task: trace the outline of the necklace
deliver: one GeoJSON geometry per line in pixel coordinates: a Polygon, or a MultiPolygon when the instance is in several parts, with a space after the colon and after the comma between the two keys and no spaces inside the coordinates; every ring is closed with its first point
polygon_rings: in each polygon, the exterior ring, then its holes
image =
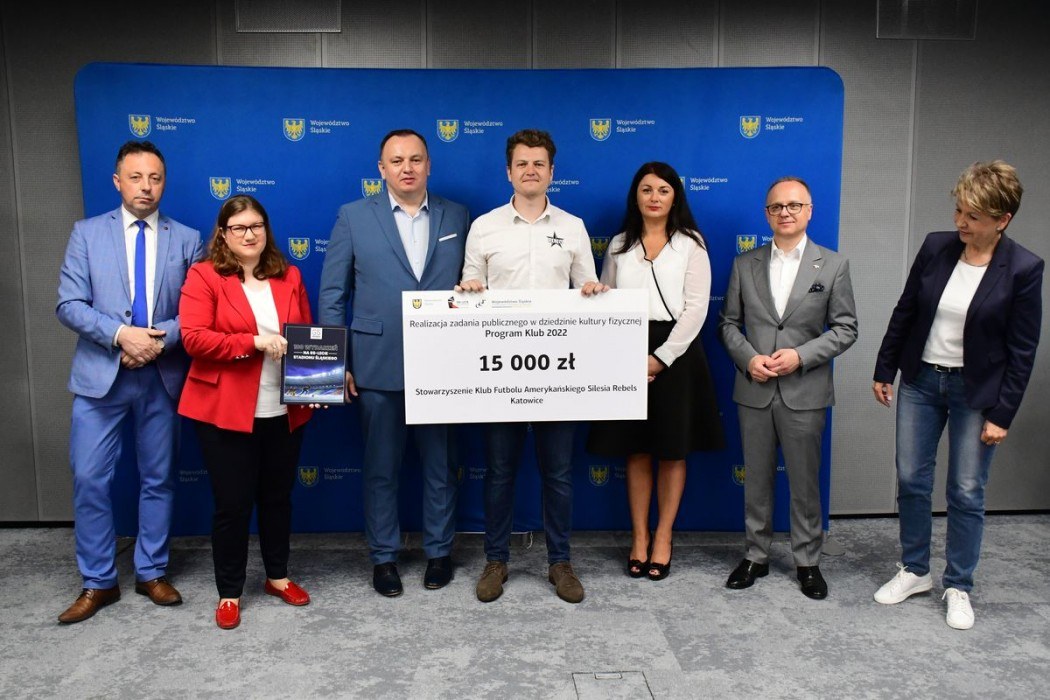
{"type": "Polygon", "coordinates": [[[964,247],[962,254],[962,260],[967,264],[976,267],[985,267],[989,265],[991,259],[989,256],[989,260],[983,263],[979,264],[975,263],[971,263],[968,258],[964,247]]]}

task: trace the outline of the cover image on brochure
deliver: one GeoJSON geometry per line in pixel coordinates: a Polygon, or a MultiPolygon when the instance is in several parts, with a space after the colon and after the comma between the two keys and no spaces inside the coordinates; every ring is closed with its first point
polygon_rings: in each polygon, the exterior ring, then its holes
{"type": "Polygon", "coordinates": [[[323,326],[299,324],[285,324],[284,335],[288,343],[288,350],[282,361],[281,402],[285,404],[345,404],[345,380],[347,349],[347,328],[343,326],[323,326]]]}

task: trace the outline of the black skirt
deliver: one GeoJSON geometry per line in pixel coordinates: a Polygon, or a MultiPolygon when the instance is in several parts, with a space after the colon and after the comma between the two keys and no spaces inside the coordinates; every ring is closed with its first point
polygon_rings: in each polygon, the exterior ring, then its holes
{"type": "MultiPolygon", "coordinates": [[[[601,456],[620,457],[640,453],[649,454],[660,460],[682,460],[691,452],[720,450],[726,447],[713,382],[699,334],[686,352],[661,372],[648,385],[648,419],[632,421],[597,421],[592,423],[586,446],[588,451],[601,456]]],[[[675,325],[674,321],[649,321],[649,354],[664,343],[675,325]]]]}

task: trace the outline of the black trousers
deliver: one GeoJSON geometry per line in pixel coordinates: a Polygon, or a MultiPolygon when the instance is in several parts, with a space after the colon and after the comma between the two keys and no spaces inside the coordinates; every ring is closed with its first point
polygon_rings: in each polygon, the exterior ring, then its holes
{"type": "Polygon", "coordinates": [[[204,422],[194,421],[197,436],[211,483],[214,502],[212,545],[216,584],[220,598],[240,598],[245,583],[250,519],[256,506],[261,553],[267,578],[278,579],[287,577],[291,520],[291,497],[303,435],[303,426],[290,433],[287,415],[271,418],[255,418],[252,433],[225,430],[204,422]]]}

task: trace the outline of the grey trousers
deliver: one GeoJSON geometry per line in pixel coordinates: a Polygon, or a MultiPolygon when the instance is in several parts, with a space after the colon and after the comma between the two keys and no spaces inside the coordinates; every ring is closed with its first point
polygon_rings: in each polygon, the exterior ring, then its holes
{"type": "Polygon", "coordinates": [[[745,528],[746,558],[757,563],[767,563],[773,534],[773,513],[777,465],[777,445],[783,453],[789,483],[791,548],[796,566],[816,566],[819,560],[823,537],[819,479],[821,456],[821,441],[826,418],[826,409],[792,410],[785,405],[778,388],[770,405],[763,408],[754,408],[738,405],[745,466],[745,528]]]}

